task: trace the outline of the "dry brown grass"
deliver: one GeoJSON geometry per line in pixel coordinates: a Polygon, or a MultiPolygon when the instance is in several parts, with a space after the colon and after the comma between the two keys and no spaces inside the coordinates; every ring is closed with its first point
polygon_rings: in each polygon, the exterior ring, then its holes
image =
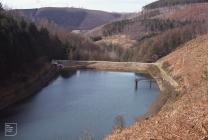
{"type": "Polygon", "coordinates": [[[114,35],[106,37],[105,38],[95,43],[98,43],[96,44],[103,46],[100,44],[104,43],[108,45],[112,44],[117,45],[118,45],[123,48],[131,48],[136,42],[136,41],[131,39],[130,36],[126,35],[114,35]]]}
{"type": "Polygon", "coordinates": [[[208,61],[208,35],[205,35],[189,42],[183,47],[179,49],[162,59],[159,63],[167,62],[171,64],[172,70],[170,74],[174,76],[180,75],[183,79],[180,83],[181,93],[180,91],[181,97],[175,102],[169,103],[165,105],[159,113],[153,117],[143,121],[135,123],[134,125],[129,128],[124,129],[121,133],[114,133],[107,137],[106,140],[142,140],[157,139],[194,140],[203,140],[207,139],[208,133],[208,82],[202,78],[203,70],[204,66],[208,61]],[[171,104],[171,109],[167,109],[167,106],[171,104]]]}

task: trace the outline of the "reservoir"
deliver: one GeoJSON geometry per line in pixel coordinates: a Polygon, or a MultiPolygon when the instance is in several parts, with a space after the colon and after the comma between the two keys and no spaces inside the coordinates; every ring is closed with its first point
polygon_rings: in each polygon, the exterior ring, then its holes
{"type": "Polygon", "coordinates": [[[22,102],[8,108],[1,112],[0,113],[0,124],[1,122],[0,140],[86,140],[86,137],[93,137],[93,140],[99,140],[106,136],[109,132],[110,133],[115,125],[115,118],[118,116],[122,116],[124,125],[128,126],[134,123],[136,118],[146,113],[151,105],[159,94],[160,92],[156,83],[153,83],[152,88],[149,87],[149,81],[143,81],[139,82],[137,91],[135,88],[135,78],[141,77],[146,78],[142,75],[129,72],[115,72],[107,71],[85,70],[77,70],[69,74],[64,74],[59,76],[46,87],[44,88],[32,97],[22,102]],[[17,123],[17,135],[13,137],[5,136],[5,132],[4,128],[5,122],[10,123],[17,123]]]}

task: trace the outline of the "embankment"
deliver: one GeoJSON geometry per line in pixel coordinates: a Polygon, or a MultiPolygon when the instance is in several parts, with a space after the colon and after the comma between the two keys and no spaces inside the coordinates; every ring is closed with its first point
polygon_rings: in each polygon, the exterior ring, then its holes
{"type": "Polygon", "coordinates": [[[2,90],[1,89],[0,100],[0,110],[1,110],[28,97],[29,97],[36,93],[49,83],[58,73],[57,72],[56,67],[52,66],[49,64],[45,64],[36,74],[31,76],[31,77],[27,82],[19,83],[13,83],[13,85],[6,87],[2,90]]]}
{"type": "Polygon", "coordinates": [[[148,140],[152,139],[167,140],[207,140],[208,138],[208,66],[208,44],[208,35],[205,35],[192,40],[180,48],[176,50],[167,56],[158,61],[159,64],[163,64],[163,69],[173,78],[179,83],[179,90],[180,88],[179,96],[171,98],[166,103],[158,113],[152,117],[146,119],[136,123],[130,127],[126,128],[119,132],[115,132],[106,137],[106,140],[148,140]]]}

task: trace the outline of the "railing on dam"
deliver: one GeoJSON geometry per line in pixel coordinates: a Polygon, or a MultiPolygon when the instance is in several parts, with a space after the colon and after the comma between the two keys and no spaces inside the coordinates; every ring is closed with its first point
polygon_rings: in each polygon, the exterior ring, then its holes
{"type": "Polygon", "coordinates": [[[150,79],[144,78],[135,78],[135,90],[139,89],[138,88],[138,86],[139,82],[144,81],[150,82],[149,83],[149,88],[152,88],[153,83],[154,83],[158,82],[155,80],[159,80],[163,78],[153,78],[155,79],[151,78],[150,79]]]}

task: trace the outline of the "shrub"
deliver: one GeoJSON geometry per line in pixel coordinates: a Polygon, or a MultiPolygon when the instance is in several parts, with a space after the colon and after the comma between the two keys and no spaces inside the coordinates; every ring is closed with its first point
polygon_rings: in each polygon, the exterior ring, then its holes
{"type": "Polygon", "coordinates": [[[168,61],[165,61],[162,66],[162,67],[166,72],[170,73],[171,70],[170,67],[171,66],[168,61]]]}
{"type": "Polygon", "coordinates": [[[205,80],[208,80],[208,66],[206,66],[203,72],[202,78],[205,80]]]}
{"type": "Polygon", "coordinates": [[[102,40],[102,36],[94,36],[96,37],[91,37],[91,40],[95,42],[98,41],[102,40]]]}

